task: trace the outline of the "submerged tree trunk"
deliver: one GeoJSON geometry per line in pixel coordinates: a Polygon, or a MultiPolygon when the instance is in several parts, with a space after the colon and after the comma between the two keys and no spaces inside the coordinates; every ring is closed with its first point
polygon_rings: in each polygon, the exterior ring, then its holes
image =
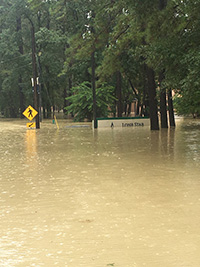
{"type": "Polygon", "coordinates": [[[31,27],[32,45],[32,63],[33,73],[34,97],[34,107],[38,112],[38,114],[36,116],[36,128],[39,129],[40,127],[39,110],[39,97],[37,89],[37,72],[36,55],[36,49],[35,34],[35,30],[33,22],[31,22],[31,27]]]}
{"type": "MultiPolygon", "coordinates": [[[[165,70],[161,71],[159,75],[160,91],[160,106],[161,122],[161,128],[168,128],[167,112],[166,97],[166,89],[162,88],[162,82],[164,79],[164,71],[165,70]]],[[[167,2],[167,0],[159,0],[159,10],[161,11],[166,8],[167,2]]]]}
{"type": "Polygon", "coordinates": [[[47,104],[47,118],[50,119],[51,117],[51,105],[49,104],[47,104]]]}
{"type": "Polygon", "coordinates": [[[148,86],[149,104],[149,110],[150,120],[151,130],[159,130],[158,114],[157,103],[156,96],[156,92],[155,75],[153,69],[147,66],[146,65],[147,75],[148,86]]]}
{"type": "MultiPolygon", "coordinates": [[[[69,100],[65,99],[70,96],[71,96],[72,81],[71,77],[69,77],[68,80],[68,89],[66,86],[64,89],[64,108],[67,107],[68,106],[72,103],[69,102],[69,100]]],[[[64,110],[64,114],[68,114],[67,113],[65,110],[65,108],[64,110]]],[[[74,115],[72,114],[71,114],[72,116],[74,115]]]]}
{"type": "Polygon", "coordinates": [[[117,104],[117,115],[118,117],[122,117],[123,108],[122,101],[122,82],[121,73],[119,70],[116,74],[116,88],[117,104]]]}
{"type": "MultiPolygon", "coordinates": [[[[52,113],[51,109],[52,105],[52,93],[50,97],[50,91],[51,87],[50,89],[51,86],[49,80],[47,80],[45,85],[46,93],[46,112],[47,110],[46,118],[49,119],[51,118],[51,113],[52,113]]],[[[50,73],[49,68],[46,64],[45,68],[46,74],[47,72],[47,77],[50,77],[50,73]]]]}
{"type": "Polygon", "coordinates": [[[160,94],[160,106],[161,122],[161,128],[168,128],[167,112],[166,101],[166,91],[165,89],[161,89],[160,94]]]}
{"type": "Polygon", "coordinates": [[[20,75],[18,79],[19,87],[19,92],[20,106],[20,118],[23,119],[24,119],[23,112],[25,110],[24,97],[24,93],[23,93],[21,85],[22,81],[22,76],[20,75]]]}
{"type": "Polygon", "coordinates": [[[54,120],[55,112],[56,108],[54,104],[53,106],[53,118],[54,120]]]}
{"type": "Polygon", "coordinates": [[[162,82],[164,78],[164,71],[162,71],[159,75],[160,91],[160,107],[161,123],[161,128],[168,128],[167,112],[166,97],[166,89],[162,88],[162,82]]]}
{"type": "Polygon", "coordinates": [[[65,85],[64,90],[64,95],[63,93],[64,97],[64,102],[63,106],[64,104],[63,110],[64,114],[67,114],[65,108],[66,107],[68,106],[68,101],[66,100],[67,94],[67,89],[65,85]]]}
{"type": "Polygon", "coordinates": [[[175,127],[175,120],[174,116],[173,103],[172,96],[172,92],[171,88],[168,92],[168,103],[169,113],[169,117],[170,127],[175,127]]]}
{"type": "MultiPolygon", "coordinates": [[[[145,77],[144,80],[142,93],[142,97],[140,97],[142,100],[140,104],[141,107],[140,112],[140,116],[141,116],[145,115],[144,116],[148,117],[150,116],[149,113],[149,106],[148,89],[148,84],[147,71],[147,67],[145,63],[144,63],[142,67],[144,76],[145,77]]],[[[143,39],[143,43],[146,44],[146,43],[143,39]]]]}
{"type": "Polygon", "coordinates": [[[97,112],[96,97],[96,84],[95,69],[95,51],[93,51],[91,55],[91,59],[92,71],[92,84],[93,100],[93,113],[94,127],[96,130],[97,126],[97,112]]]}
{"type": "Polygon", "coordinates": [[[46,119],[46,108],[44,102],[43,105],[43,118],[46,119]]]}

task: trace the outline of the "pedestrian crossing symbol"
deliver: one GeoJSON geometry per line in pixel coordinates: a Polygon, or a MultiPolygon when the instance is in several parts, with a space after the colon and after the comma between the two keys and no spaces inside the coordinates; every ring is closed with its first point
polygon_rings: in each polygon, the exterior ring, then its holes
{"type": "Polygon", "coordinates": [[[31,121],[38,113],[33,107],[29,105],[25,111],[23,113],[24,116],[31,121]]]}

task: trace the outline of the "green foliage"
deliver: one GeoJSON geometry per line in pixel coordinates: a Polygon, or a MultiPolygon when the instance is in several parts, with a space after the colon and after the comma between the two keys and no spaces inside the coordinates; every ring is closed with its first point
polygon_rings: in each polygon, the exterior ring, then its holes
{"type": "MultiPolygon", "coordinates": [[[[72,94],[69,98],[68,96],[67,99],[72,104],[70,106],[66,107],[65,108],[68,114],[74,114],[75,118],[74,117],[75,121],[82,121],[87,118],[90,122],[92,120],[93,112],[93,98],[92,89],[90,83],[86,82],[84,82],[77,86],[72,88],[72,94]]],[[[113,95],[114,88],[111,86],[106,85],[108,84],[101,84],[96,90],[97,113],[97,117],[107,117],[109,113],[109,106],[111,109],[112,103],[114,103],[115,99],[113,95]]]]}
{"type": "MultiPolygon", "coordinates": [[[[199,76],[200,60],[199,40],[200,36],[200,2],[184,0],[142,0],[94,1],[82,0],[71,1],[65,0],[6,0],[0,0],[0,109],[9,116],[19,115],[20,105],[20,93],[24,94],[24,104],[33,102],[30,80],[32,76],[32,54],[31,26],[35,28],[37,64],[42,90],[42,102],[44,108],[51,106],[63,107],[65,95],[72,97],[79,95],[81,99],[85,99],[92,104],[92,97],[90,85],[83,81],[91,82],[92,75],[91,66],[91,55],[95,50],[96,81],[105,86],[97,86],[97,93],[106,92],[105,87],[116,86],[116,73],[120,72],[122,76],[122,99],[129,102],[136,97],[141,105],[148,104],[148,97],[147,78],[145,66],[150,66],[154,70],[157,80],[160,72],[164,71],[164,77],[161,87],[174,89],[181,97],[176,98],[176,109],[183,114],[198,112],[200,80],[199,76]],[[83,90],[74,90],[77,84],[87,92],[87,98],[90,94],[91,99],[84,98],[83,90]],[[160,3],[166,4],[162,8],[160,3]]],[[[105,101],[98,100],[98,109],[104,110],[106,105],[112,105],[114,99],[110,98],[105,101]]],[[[84,115],[91,120],[92,107],[90,103],[87,107],[90,114],[84,115]]],[[[71,98],[67,100],[72,102],[72,107],[66,109],[76,110],[71,98]]],[[[111,95],[114,95],[113,88],[111,95]]]]}
{"type": "Polygon", "coordinates": [[[176,95],[174,99],[174,107],[178,115],[188,115],[192,114],[195,118],[195,116],[199,116],[200,112],[200,90],[193,90],[193,92],[186,90],[182,90],[181,95],[176,95]]]}

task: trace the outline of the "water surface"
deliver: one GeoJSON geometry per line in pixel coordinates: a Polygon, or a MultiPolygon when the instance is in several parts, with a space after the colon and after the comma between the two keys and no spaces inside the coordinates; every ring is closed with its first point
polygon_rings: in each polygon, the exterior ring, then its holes
{"type": "Polygon", "coordinates": [[[106,266],[125,267],[161,267],[200,267],[200,244],[200,176],[199,172],[200,156],[200,120],[178,120],[176,130],[172,129],[152,132],[148,128],[120,129],[104,129],[92,130],[89,123],[86,127],[78,127],[70,128],[67,121],[59,121],[60,131],[50,121],[41,123],[41,129],[37,130],[26,129],[25,122],[17,120],[13,121],[1,120],[0,125],[0,157],[1,161],[0,180],[0,266],[13,267],[41,266],[78,267],[102,267],[106,266]]]}

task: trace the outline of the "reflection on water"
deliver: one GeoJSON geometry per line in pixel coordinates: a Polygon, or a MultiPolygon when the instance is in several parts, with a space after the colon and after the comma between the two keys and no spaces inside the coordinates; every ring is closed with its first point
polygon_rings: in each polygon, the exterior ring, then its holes
{"type": "Polygon", "coordinates": [[[0,130],[1,134],[0,145],[1,166],[0,174],[0,266],[45,266],[94,267],[110,266],[131,267],[138,266],[159,267],[163,265],[167,267],[175,266],[200,267],[200,257],[198,251],[200,244],[200,231],[198,227],[200,219],[200,182],[199,177],[200,149],[200,122],[196,120],[177,121],[177,128],[152,132],[148,129],[101,129],[93,131],[90,127],[66,128],[67,122],[63,121],[59,122],[59,132],[51,123],[43,122],[40,130],[27,130],[22,121],[0,122],[0,130]]]}
{"type": "MultiPolygon", "coordinates": [[[[29,129],[27,130],[26,131],[25,139],[26,149],[26,153],[27,165],[31,164],[32,162],[36,162],[37,160],[37,139],[36,130],[34,129],[29,129]]],[[[36,169],[36,166],[33,166],[33,168],[35,167],[36,169]]]]}

